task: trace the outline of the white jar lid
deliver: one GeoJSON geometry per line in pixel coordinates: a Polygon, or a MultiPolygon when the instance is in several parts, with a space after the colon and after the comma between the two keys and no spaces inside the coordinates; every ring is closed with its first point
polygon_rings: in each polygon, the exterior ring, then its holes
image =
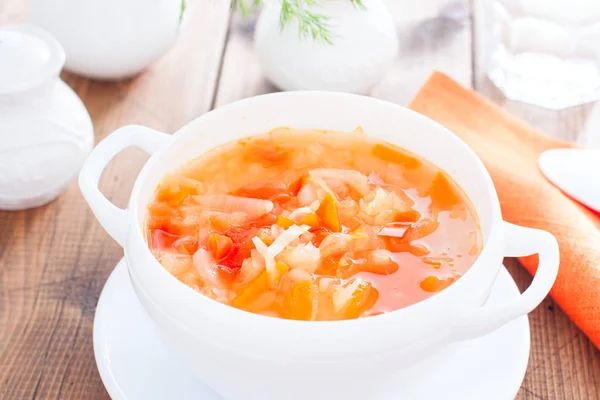
{"type": "Polygon", "coordinates": [[[65,53],[58,41],[45,31],[33,25],[20,25],[0,29],[0,94],[12,93],[29,89],[38,85],[59,74],[65,62],[65,53]]]}

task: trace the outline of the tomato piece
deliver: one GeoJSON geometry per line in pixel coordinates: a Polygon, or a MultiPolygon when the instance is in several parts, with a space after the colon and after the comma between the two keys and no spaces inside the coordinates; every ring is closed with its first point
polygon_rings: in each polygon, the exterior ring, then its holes
{"type": "Polygon", "coordinates": [[[219,261],[227,257],[227,255],[231,252],[233,245],[232,239],[227,236],[219,234],[214,233],[209,235],[208,240],[208,246],[213,255],[215,260],[219,261]]]}
{"type": "Polygon", "coordinates": [[[338,215],[337,201],[334,198],[329,192],[325,196],[315,214],[321,219],[322,225],[328,229],[333,232],[341,232],[341,226],[338,215]]]}
{"type": "Polygon", "coordinates": [[[325,227],[318,227],[314,230],[311,230],[311,232],[314,236],[311,241],[316,247],[319,247],[321,243],[330,233],[325,227]]]}
{"type": "Polygon", "coordinates": [[[378,144],[373,146],[372,151],[372,155],[384,161],[401,165],[408,169],[415,169],[421,166],[421,162],[417,159],[406,154],[401,150],[390,145],[378,144]]]}
{"type": "Polygon", "coordinates": [[[154,225],[156,230],[161,230],[167,233],[174,235],[180,236],[181,234],[181,227],[172,223],[168,221],[161,221],[154,225]]]}
{"type": "Polygon", "coordinates": [[[198,247],[198,240],[193,236],[185,236],[178,239],[172,244],[172,247],[181,253],[191,255],[197,251],[198,247]]]}
{"type": "Polygon", "coordinates": [[[242,225],[231,227],[221,232],[221,234],[230,238],[232,242],[232,249],[226,257],[219,261],[219,263],[233,269],[237,270],[241,267],[244,260],[249,257],[251,250],[255,248],[254,244],[252,242],[252,238],[257,235],[260,228],[269,227],[275,223],[276,218],[273,214],[268,214],[252,222],[242,225]]]}
{"type": "Polygon", "coordinates": [[[162,229],[155,229],[152,233],[151,238],[151,242],[152,248],[157,249],[164,249],[171,248],[174,242],[182,237],[180,235],[174,234],[162,229]]]}
{"type": "Polygon", "coordinates": [[[301,177],[288,185],[288,193],[292,196],[297,196],[302,186],[304,177],[301,177]]]}

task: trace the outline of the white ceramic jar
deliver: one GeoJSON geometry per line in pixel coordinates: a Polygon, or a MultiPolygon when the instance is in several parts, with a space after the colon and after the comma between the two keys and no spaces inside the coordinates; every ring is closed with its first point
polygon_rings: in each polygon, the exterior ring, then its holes
{"type": "Polygon", "coordinates": [[[382,78],[394,61],[398,50],[398,39],[393,19],[382,0],[363,0],[364,9],[353,5],[350,0],[327,0],[308,7],[315,13],[327,17],[332,40],[331,44],[313,40],[309,37],[302,38],[298,33],[297,23],[293,21],[281,31],[280,24],[281,0],[267,0],[256,25],[254,40],[257,54],[263,72],[268,79],[283,90],[323,90],[359,93],[365,93],[382,78]]]}
{"type": "Polygon", "coordinates": [[[120,79],[130,77],[140,72],[167,51],[177,36],[182,8],[182,0],[62,0],[58,1],[40,0],[29,0],[29,15],[31,22],[40,26],[52,34],[63,46],[67,55],[66,68],[74,72],[88,77],[100,79],[120,79]]]}
{"type": "Polygon", "coordinates": [[[428,378],[426,367],[445,355],[456,341],[484,335],[535,308],[549,292],[558,272],[559,256],[556,240],[547,232],[512,225],[502,221],[499,202],[491,179],[482,163],[464,143],[444,127],[408,109],[376,99],[348,94],[306,91],[277,93],[242,100],[212,111],[191,122],[171,136],[138,126],[122,127],[99,144],[86,161],[79,178],[82,193],[101,224],[124,249],[130,275],[136,294],[164,339],[208,385],[225,398],[234,400],[379,399],[390,382],[428,378]],[[345,321],[294,321],[268,317],[239,310],[205,297],[177,280],[154,258],[147,245],[144,224],[147,205],[162,177],[180,165],[221,144],[282,126],[350,131],[361,125],[366,134],[396,144],[420,155],[446,171],[464,190],[475,206],[484,238],[484,247],[475,264],[453,285],[432,297],[409,307],[378,316],[345,321]],[[126,210],[115,207],[99,191],[97,185],[100,174],[112,157],[128,146],[138,146],[152,155],[138,176],[126,210]],[[519,298],[494,307],[484,305],[505,256],[519,256],[539,253],[540,264],[531,286],[519,298]]]}
{"type": "Polygon", "coordinates": [[[43,30],[30,25],[0,29],[0,209],[21,209],[35,207],[46,203],[57,197],[77,174],[83,161],[93,146],[93,128],[89,114],[78,97],[59,77],[65,58],[64,52],[56,40],[43,30]]]}

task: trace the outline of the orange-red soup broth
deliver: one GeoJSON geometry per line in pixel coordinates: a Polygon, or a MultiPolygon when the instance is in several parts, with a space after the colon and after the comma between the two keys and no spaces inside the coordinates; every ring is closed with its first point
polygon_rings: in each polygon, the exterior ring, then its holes
{"type": "Polygon", "coordinates": [[[443,171],[408,151],[369,137],[360,131],[349,133],[279,128],[271,132],[223,145],[191,161],[164,177],[148,207],[147,238],[150,249],[161,264],[180,281],[206,296],[239,309],[276,317],[300,320],[335,320],[357,318],[393,311],[426,299],[455,282],[474,262],[483,245],[475,210],[465,194],[443,171]]]}

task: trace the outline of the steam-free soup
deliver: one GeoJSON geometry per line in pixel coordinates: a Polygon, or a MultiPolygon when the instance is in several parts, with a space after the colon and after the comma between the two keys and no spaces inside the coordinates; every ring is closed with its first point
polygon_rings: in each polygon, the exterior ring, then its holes
{"type": "Polygon", "coordinates": [[[445,172],[408,151],[367,136],[360,130],[351,133],[281,129],[223,145],[191,161],[164,177],[148,207],[147,222],[147,243],[159,262],[184,284],[213,299],[240,309],[271,316],[299,320],[338,320],[369,316],[400,309],[425,299],[446,288],[462,276],[474,262],[483,245],[476,214],[470,201],[445,172]]]}

